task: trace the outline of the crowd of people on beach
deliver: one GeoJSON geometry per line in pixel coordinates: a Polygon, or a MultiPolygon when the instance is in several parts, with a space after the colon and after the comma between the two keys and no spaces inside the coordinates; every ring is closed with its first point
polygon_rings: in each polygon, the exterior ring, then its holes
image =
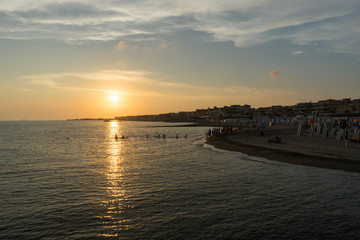
{"type": "Polygon", "coordinates": [[[330,137],[334,137],[338,140],[342,139],[356,142],[360,142],[360,118],[356,117],[327,117],[309,116],[305,117],[299,117],[291,118],[287,117],[265,118],[250,119],[242,121],[242,127],[248,127],[250,126],[258,128],[258,135],[263,135],[263,129],[269,127],[294,126],[299,125],[297,134],[298,136],[307,135],[311,137],[314,136],[322,136],[323,138],[330,137]]]}
{"type": "MultiPolygon", "coordinates": [[[[360,142],[360,118],[321,117],[309,116],[308,117],[296,118],[269,118],[251,119],[243,120],[240,122],[236,122],[236,128],[257,128],[258,136],[264,136],[264,131],[266,128],[279,127],[289,127],[298,125],[298,130],[297,135],[300,136],[307,135],[311,137],[316,136],[321,136],[324,138],[336,138],[336,140],[348,140],[352,142],[360,142]]],[[[219,126],[207,130],[205,134],[207,139],[215,138],[215,136],[222,134],[229,134],[233,133],[234,127],[228,122],[223,122],[224,126],[219,127],[219,126]]],[[[282,143],[279,139],[269,139],[269,142],[282,143]]]]}
{"type": "Polygon", "coordinates": [[[234,132],[234,128],[231,126],[225,126],[221,127],[218,127],[210,129],[207,130],[205,134],[206,134],[206,138],[213,138],[218,135],[223,134],[232,134],[234,132]]]}
{"type": "Polygon", "coordinates": [[[330,137],[336,137],[337,140],[350,140],[355,142],[360,141],[360,119],[352,118],[348,119],[344,118],[338,119],[314,119],[300,123],[298,129],[298,135],[300,136],[304,135],[305,131],[308,131],[308,135],[311,137],[315,135],[320,136],[320,134],[323,138],[330,137]]]}

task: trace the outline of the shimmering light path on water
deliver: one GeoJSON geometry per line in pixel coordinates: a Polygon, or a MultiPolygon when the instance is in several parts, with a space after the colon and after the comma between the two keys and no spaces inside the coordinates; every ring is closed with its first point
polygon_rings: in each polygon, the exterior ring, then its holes
{"type": "Polygon", "coordinates": [[[140,123],[132,122],[106,123],[98,121],[53,121],[49,122],[0,122],[0,210],[0,239],[231,239],[315,239],[358,239],[360,235],[358,224],[360,220],[360,174],[354,173],[291,165],[249,157],[245,155],[213,149],[203,143],[206,127],[153,127],[161,125],[173,125],[166,123],[140,123]],[[129,137],[115,141],[115,135],[129,137]],[[159,134],[167,134],[165,139],[154,137],[159,134]]]}

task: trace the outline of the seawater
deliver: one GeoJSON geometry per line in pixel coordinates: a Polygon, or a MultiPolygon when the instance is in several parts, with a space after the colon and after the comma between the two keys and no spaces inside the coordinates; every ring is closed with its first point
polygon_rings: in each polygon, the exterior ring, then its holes
{"type": "Polygon", "coordinates": [[[132,122],[70,121],[21,121],[15,122],[0,122],[0,210],[0,239],[360,239],[360,174],[287,164],[216,149],[204,144],[206,127],[177,127],[169,123],[132,122]],[[129,138],[115,140],[115,134],[129,138]],[[166,138],[155,138],[159,134],[165,134],[166,138]]]}

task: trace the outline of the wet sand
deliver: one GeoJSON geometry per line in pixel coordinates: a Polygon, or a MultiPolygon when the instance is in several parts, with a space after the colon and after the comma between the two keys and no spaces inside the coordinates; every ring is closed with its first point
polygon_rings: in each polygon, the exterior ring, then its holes
{"type": "Polygon", "coordinates": [[[297,136],[297,127],[273,127],[264,129],[264,136],[258,136],[257,129],[244,129],[233,135],[221,135],[208,139],[207,143],[221,149],[241,152],[251,156],[256,156],[278,161],[294,164],[341,170],[356,172],[360,172],[360,143],[354,143],[349,141],[337,140],[334,137],[330,138],[324,138],[317,136],[310,137],[306,135],[302,136],[297,136]],[[269,143],[268,140],[276,137],[277,136],[285,143],[269,143]]]}

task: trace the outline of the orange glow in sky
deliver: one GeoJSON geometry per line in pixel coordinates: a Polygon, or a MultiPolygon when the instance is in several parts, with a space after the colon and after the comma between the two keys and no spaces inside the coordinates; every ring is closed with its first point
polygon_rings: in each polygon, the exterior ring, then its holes
{"type": "Polygon", "coordinates": [[[117,103],[119,101],[119,97],[116,95],[113,95],[109,96],[110,101],[114,103],[117,103]]]}
{"type": "Polygon", "coordinates": [[[277,5],[270,1],[238,1],[234,0],[212,1],[156,1],[155,5],[143,0],[134,2],[114,1],[87,1],[83,5],[74,0],[59,0],[52,4],[43,0],[35,0],[33,5],[25,1],[1,1],[0,13],[5,13],[0,29],[0,120],[58,120],[72,118],[110,118],[121,116],[168,113],[237,104],[248,104],[256,108],[277,105],[294,105],[299,102],[346,98],[359,99],[360,56],[359,0],[330,1],[326,0],[310,1],[280,1],[277,5]]]}

